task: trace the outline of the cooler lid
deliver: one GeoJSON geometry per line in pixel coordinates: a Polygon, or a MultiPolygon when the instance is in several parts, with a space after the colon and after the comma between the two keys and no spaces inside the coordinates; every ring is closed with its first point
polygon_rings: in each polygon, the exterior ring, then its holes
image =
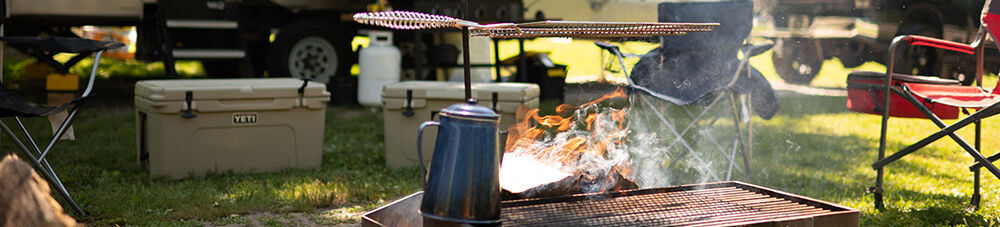
{"type": "MultiPolygon", "coordinates": [[[[152,101],[184,101],[186,91],[193,91],[193,98],[197,100],[214,99],[242,99],[299,97],[298,89],[304,84],[302,80],[291,78],[268,78],[266,79],[201,79],[179,80],[146,80],[137,82],[135,86],[135,95],[146,98],[152,101]]],[[[326,97],[330,95],[322,83],[310,81],[303,92],[303,97],[326,97]]]]}
{"type": "MultiPolygon", "coordinates": [[[[460,82],[428,81],[406,81],[404,82],[390,84],[385,86],[382,92],[382,98],[406,99],[408,90],[412,91],[412,99],[442,99],[464,101],[464,83],[460,82]]],[[[472,83],[473,97],[481,103],[487,101],[492,101],[493,93],[497,93],[497,98],[499,102],[521,102],[537,98],[539,94],[539,89],[538,85],[531,83],[523,83],[503,82],[501,83],[472,83]]]]}

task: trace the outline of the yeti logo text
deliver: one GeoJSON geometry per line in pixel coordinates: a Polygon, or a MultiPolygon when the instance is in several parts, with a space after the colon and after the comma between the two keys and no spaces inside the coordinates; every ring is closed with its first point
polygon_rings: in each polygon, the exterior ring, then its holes
{"type": "Polygon", "coordinates": [[[234,113],[233,116],[232,120],[233,124],[237,125],[241,125],[256,124],[257,122],[257,117],[258,117],[257,113],[234,113]]]}

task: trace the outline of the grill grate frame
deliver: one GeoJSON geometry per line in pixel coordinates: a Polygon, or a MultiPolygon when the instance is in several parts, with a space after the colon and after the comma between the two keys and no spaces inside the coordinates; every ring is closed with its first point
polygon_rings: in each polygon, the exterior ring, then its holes
{"type": "Polygon", "coordinates": [[[672,226],[676,225],[693,226],[717,226],[750,225],[780,221],[813,219],[819,217],[844,223],[857,223],[858,215],[855,209],[739,182],[721,182],[716,183],[649,189],[643,189],[602,194],[588,194],[532,199],[506,201],[503,203],[502,222],[504,226],[672,226]]]}

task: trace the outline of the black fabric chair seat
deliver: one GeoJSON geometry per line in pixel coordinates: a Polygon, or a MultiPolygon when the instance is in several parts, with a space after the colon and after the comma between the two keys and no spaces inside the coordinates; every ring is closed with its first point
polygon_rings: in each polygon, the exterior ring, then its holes
{"type": "Polygon", "coordinates": [[[5,88],[0,88],[0,117],[43,117],[58,113],[74,105],[81,108],[93,95],[77,98],[65,104],[54,107],[45,107],[29,101],[13,93],[5,88]]]}

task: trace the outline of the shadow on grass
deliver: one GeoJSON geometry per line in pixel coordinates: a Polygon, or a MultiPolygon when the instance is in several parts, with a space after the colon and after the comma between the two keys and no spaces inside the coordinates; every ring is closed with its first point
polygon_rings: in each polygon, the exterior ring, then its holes
{"type": "Polygon", "coordinates": [[[921,192],[910,190],[897,190],[886,192],[886,210],[880,211],[876,213],[864,214],[862,220],[862,225],[896,226],[996,226],[1000,220],[994,217],[987,217],[980,213],[974,211],[969,205],[968,197],[937,194],[921,192]],[[930,202],[927,206],[917,208],[903,209],[898,208],[914,201],[930,202]]]}

